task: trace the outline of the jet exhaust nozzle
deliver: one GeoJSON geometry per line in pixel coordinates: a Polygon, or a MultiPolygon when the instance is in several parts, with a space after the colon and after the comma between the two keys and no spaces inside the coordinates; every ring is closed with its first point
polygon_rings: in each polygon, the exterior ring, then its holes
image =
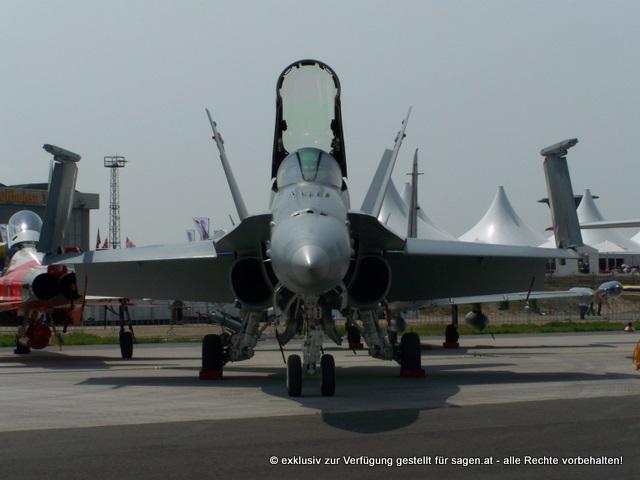
{"type": "Polygon", "coordinates": [[[79,297],[75,273],[68,273],[61,276],[58,283],[58,288],[60,295],[68,299],[75,299],[79,298],[79,297]]]}
{"type": "Polygon", "coordinates": [[[34,276],[27,275],[23,281],[23,287],[28,288],[34,296],[41,300],[48,300],[58,295],[58,281],[56,277],[48,273],[40,273],[34,276]]]}

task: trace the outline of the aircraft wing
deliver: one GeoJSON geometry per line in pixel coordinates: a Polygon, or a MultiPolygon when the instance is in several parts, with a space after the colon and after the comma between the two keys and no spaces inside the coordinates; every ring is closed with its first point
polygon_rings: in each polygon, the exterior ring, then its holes
{"type": "Polygon", "coordinates": [[[402,251],[387,251],[386,259],[391,269],[392,282],[386,298],[390,302],[410,302],[426,304],[431,300],[473,296],[475,297],[531,290],[542,290],[545,271],[545,258],[576,259],[579,255],[571,250],[548,249],[533,247],[494,245],[467,242],[432,240],[408,238],[402,251]]]}
{"type": "Polygon", "coordinates": [[[594,297],[594,293],[591,289],[585,288],[578,287],[563,291],[524,292],[509,293],[492,295],[461,297],[436,299],[430,301],[430,306],[435,306],[458,305],[484,303],[494,303],[518,301],[523,301],[547,299],[570,298],[580,300],[591,301],[594,297]]]}
{"type": "Polygon", "coordinates": [[[228,275],[235,258],[232,252],[217,252],[212,242],[190,242],[192,243],[161,246],[138,247],[129,249],[94,251],[78,254],[46,255],[43,264],[63,264],[72,266],[75,270],[80,294],[133,298],[177,299],[193,301],[233,302],[235,298],[229,286],[228,275]]]}

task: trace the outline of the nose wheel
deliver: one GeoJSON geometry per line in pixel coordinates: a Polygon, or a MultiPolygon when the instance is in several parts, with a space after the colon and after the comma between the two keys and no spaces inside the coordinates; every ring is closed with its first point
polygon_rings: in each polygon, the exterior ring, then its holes
{"type": "MultiPolygon", "coordinates": [[[[300,355],[290,355],[287,360],[286,379],[287,392],[290,397],[297,397],[301,396],[302,386],[302,363],[300,355]]],[[[333,396],[335,393],[336,382],[335,367],[335,362],[332,355],[326,354],[321,357],[320,365],[321,369],[321,394],[324,396],[333,396]]]]}
{"type": "Polygon", "coordinates": [[[335,392],[336,383],[335,368],[335,364],[333,356],[328,354],[326,354],[321,357],[321,394],[324,396],[333,396],[335,392]]]}
{"type": "Polygon", "coordinates": [[[287,388],[287,392],[290,397],[297,397],[301,396],[302,382],[302,368],[301,357],[298,355],[290,355],[287,360],[286,384],[287,388]]]}

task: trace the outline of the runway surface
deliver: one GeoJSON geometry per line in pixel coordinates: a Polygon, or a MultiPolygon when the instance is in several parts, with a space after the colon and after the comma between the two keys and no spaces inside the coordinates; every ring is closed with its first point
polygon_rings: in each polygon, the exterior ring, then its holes
{"type": "MultiPolygon", "coordinates": [[[[284,363],[274,340],[262,341],[253,360],[227,366],[223,381],[199,381],[200,344],[136,345],[133,359],[122,360],[117,346],[67,347],[61,352],[54,349],[16,357],[10,348],[0,348],[0,479],[47,477],[51,479],[98,478],[214,478],[221,474],[233,478],[317,478],[348,474],[352,478],[419,478],[434,475],[446,478],[635,478],[640,470],[637,450],[640,439],[640,373],[631,367],[631,354],[640,336],[634,333],[612,332],[593,334],[512,335],[463,337],[460,350],[442,349],[440,338],[423,338],[424,379],[400,379],[398,365],[336,347],[325,349],[336,357],[337,391],[334,397],[321,397],[318,378],[304,378],[302,397],[294,399],[286,395],[284,363]]],[[[299,342],[292,342],[285,353],[298,353],[299,342]]]]}

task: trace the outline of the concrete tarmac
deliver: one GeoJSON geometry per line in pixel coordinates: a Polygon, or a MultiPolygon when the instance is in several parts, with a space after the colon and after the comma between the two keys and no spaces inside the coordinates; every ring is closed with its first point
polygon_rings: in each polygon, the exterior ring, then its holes
{"type": "MultiPolygon", "coordinates": [[[[442,338],[422,338],[425,379],[400,379],[398,365],[337,347],[324,349],[336,358],[337,391],[335,397],[321,397],[319,378],[304,378],[302,398],[288,398],[285,387],[285,369],[280,351],[273,340],[261,341],[254,359],[226,366],[222,381],[199,381],[200,344],[136,345],[133,359],[122,360],[117,346],[66,347],[63,351],[51,349],[17,357],[9,347],[0,349],[0,479],[47,477],[51,479],[212,478],[222,475],[234,478],[314,478],[348,475],[353,478],[421,478],[433,475],[446,478],[636,478],[640,470],[636,449],[640,439],[640,373],[631,367],[631,356],[640,334],[621,332],[585,334],[508,335],[463,337],[460,350],[442,349],[442,338]]],[[[286,354],[299,353],[299,341],[286,346],[286,354]]]]}

